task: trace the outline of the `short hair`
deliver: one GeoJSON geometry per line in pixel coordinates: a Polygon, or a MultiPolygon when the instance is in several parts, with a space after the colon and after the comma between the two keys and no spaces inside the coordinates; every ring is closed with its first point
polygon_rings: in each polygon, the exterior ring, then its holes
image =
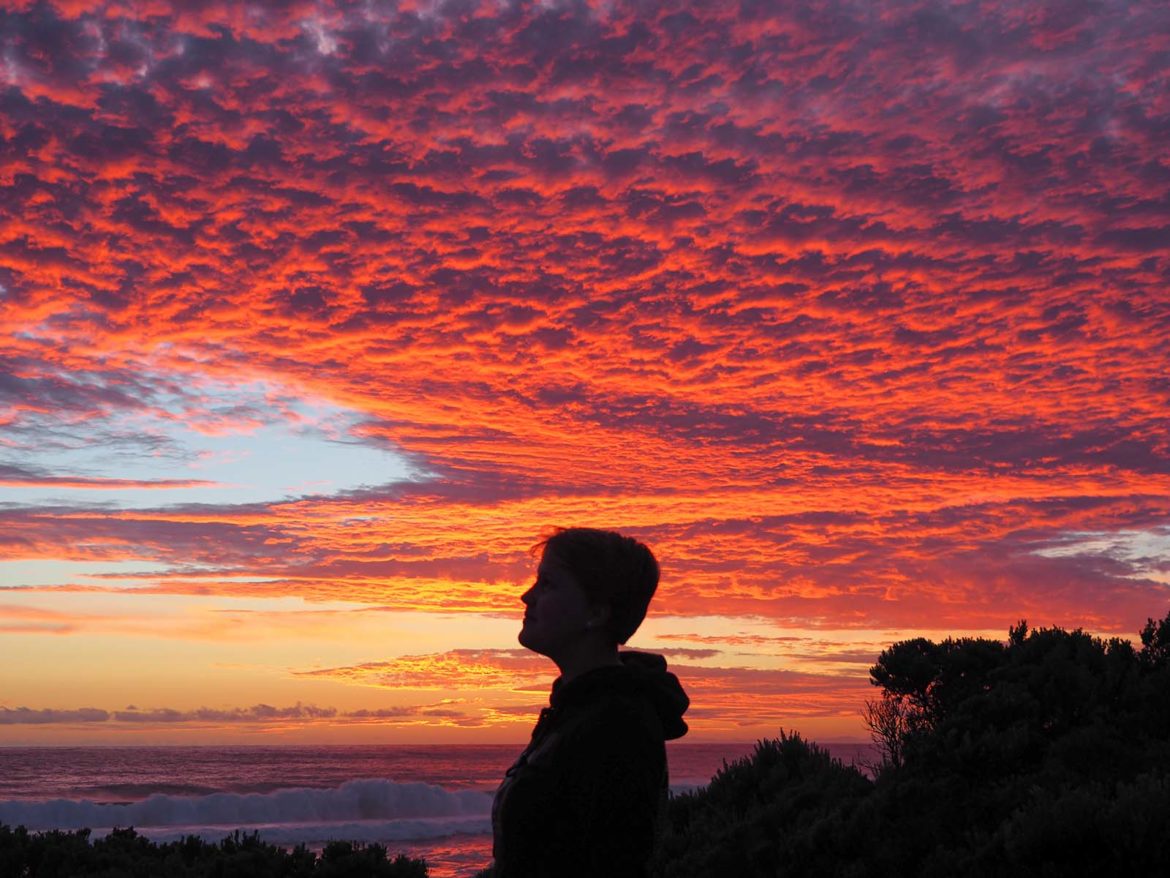
{"type": "Polygon", "coordinates": [[[660,579],[660,568],[651,550],[641,542],[613,531],[581,527],[561,528],[557,527],[532,549],[532,553],[544,552],[552,557],[573,575],[592,603],[607,605],[610,611],[607,633],[619,644],[625,644],[643,621],[660,579]]]}

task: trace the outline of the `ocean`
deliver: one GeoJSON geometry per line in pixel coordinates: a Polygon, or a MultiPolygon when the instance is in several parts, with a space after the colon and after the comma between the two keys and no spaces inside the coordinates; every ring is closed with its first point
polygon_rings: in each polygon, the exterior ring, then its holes
{"type": "MultiPolygon", "coordinates": [[[[31,830],[91,828],[95,837],[129,825],[153,840],[174,840],[193,833],[214,842],[236,829],[257,830],[263,839],[289,848],[301,842],[318,851],[329,840],[378,842],[397,852],[426,859],[435,878],[468,877],[491,862],[490,807],[496,785],[520,750],[521,745],[389,746],[106,747],[0,748],[0,823],[25,826],[31,830]]],[[[754,744],[671,744],[667,747],[672,789],[676,792],[705,785],[723,763],[750,753],[754,744]]],[[[829,751],[847,763],[869,756],[869,746],[857,744],[829,744],[829,751]]]]}

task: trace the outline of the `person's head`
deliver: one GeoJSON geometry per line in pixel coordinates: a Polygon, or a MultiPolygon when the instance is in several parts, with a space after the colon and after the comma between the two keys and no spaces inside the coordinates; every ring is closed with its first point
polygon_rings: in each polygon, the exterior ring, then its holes
{"type": "Polygon", "coordinates": [[[642,622],[659,581],[659,565],[648,547],[636,540],[611,531],[588,528],[560,528],[533,548],[541,554],[536,583],[521,597],[526,606],[525,621],[519,638],[522,645],[553,658],[586,638],[612,647],[626,643],[642,622]]]}

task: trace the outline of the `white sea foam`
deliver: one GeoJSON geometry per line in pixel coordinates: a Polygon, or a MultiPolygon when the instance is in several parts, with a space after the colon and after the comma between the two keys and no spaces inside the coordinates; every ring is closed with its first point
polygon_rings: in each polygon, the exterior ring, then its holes
{"type": "MultiPolygon", "coordinates": [[[[419,842],[456,835],[491,835],[490,816],[483,817],[411,819],[384,821],[377,820],[354,822],[307,823],[244,826],[210,826],[135,828],[137,833],[156,842],[177,841],[189,835],[196,835],[209,842],[218,842],[237,828],[247,832],[257,831],[263,841],[281,846],[290,847],[302,843],[314,848],[321,847],[329,841],[341,841],[389,844],[396,842],[419,842]]],[[[93,831],[93,837],[100,837],[109,833],[109,828],[101,828],[93,831]]]]}
{"type": "Polygon", "coordinates": [[[193,834],[215,840],[234,829],[258,830],[264,839],[280,845],[337,838],[358,841],[384,841],[438,837],[458,833],[482,833],[490,831],[491,794],[474,790],[451,790],[425,783],[399,783],[378,779],[351,780],[335,788],[290,788],[263,794],[220,793],[198,796],[155,794],[137,802],[113,803],[68,799],[41,801],[0,801],[0,824],[23,825],[31,830],[92,828],[97,836],[110,827],[129,826],[154,839],[167,840],[193,834]]]}

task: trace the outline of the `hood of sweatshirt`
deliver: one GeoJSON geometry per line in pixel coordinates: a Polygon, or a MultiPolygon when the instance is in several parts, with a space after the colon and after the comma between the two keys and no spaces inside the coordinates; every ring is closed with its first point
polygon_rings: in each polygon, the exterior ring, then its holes
{"type": "Polygon", "coordinates": [[[565,683],[559,678],[553,683],[550,704],[554,709],[563,707],[579,699],[590,699],[612,695],[634,695],[644,699],[651,704],[661,723],[665,740],[677,739],[686,734],[688,727],[682,717],[689,705],[689,699],[675,675],[667,670],[666,659],[660,655],[629,650],[618,653],[622,664],[597,668],[565,683]]]}

